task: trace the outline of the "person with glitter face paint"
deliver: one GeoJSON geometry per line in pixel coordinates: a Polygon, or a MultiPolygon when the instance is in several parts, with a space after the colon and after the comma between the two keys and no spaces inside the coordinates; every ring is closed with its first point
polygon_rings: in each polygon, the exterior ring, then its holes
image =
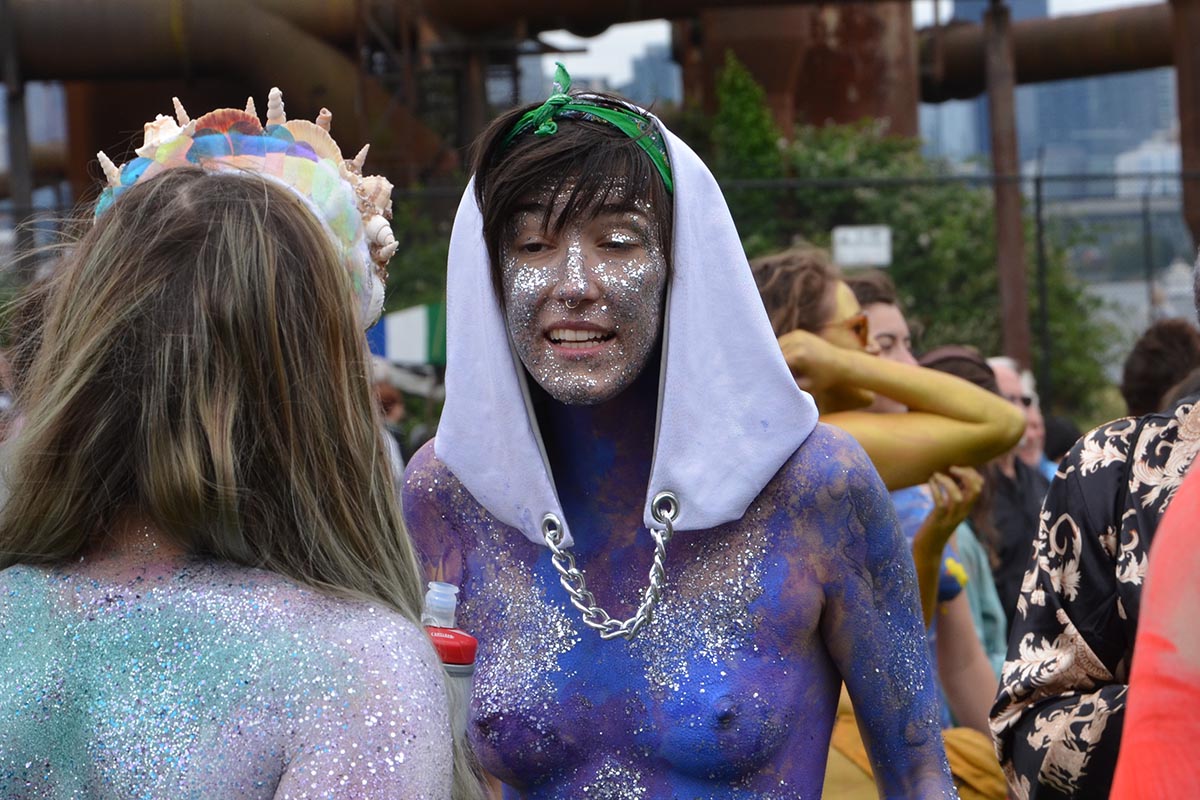
{"type": "Polygon", "coordinates": [[[405,533],[368,383],[369,365],[363,329],[382,300],[383,268],[394,249],[367,234],[385,223],[390,185],[340,158],[324,112],[317,124],[283,119],[281,94],[273,89],[265,127],[252,110],[218,110],[191,121],[176,100],[180,119],[151,122],[138,157],[119,169],[101,154],[108,180],[91,227],[67,250],[36,300],[41,319],[23,340],[31,359],[22,369],[20,395],[29,419],[6,454],[7,499],[0,522],[0,796],[6,800],[276,798],[477,798],[483,790],[466,753],[452,739],[442,668],[420,623],[421,587],[416,556],[405,533]]]}
{"type": "Polygon", "coordinates": [[[464,195],[453,230],[449,261],[447,401],[436,439],[413,456],[406,475],[403,509],[430,577],[462,586],[459,624],[480,639],[469,731],[478,758],[509,798],[791,798],[819,796],[840,685],[844,679],[859,709],[882,793],[890,797],[953,797],[938,727],[936,690],[923,640],[913,571],[884,486],[853,439],[817,422],[814,403],[792,380],[760,303],[734,226],[713,176],[691,150],[650,115],[611,96],[568,93],[569,79],[560,68],[557,91],[544,105],[508,112],[481,136],[474,179],[464,195]]]}

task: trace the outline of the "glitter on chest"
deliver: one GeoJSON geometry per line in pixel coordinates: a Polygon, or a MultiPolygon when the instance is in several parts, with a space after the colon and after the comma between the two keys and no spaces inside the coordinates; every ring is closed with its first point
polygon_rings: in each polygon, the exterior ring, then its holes
{"type": "Polygon", "coordinates": [[[481,650],[475,678],[473,714],[477,717],[499,717],[521,711],[528,713],[531,720],[545,720],[555,713],[557,687],[572,676],[563,674],[558,659],[579,644],[580,635],[574,622],[563,610],[549,603],[530,570],[516,559],[504,554],[505,538],[496,526],[488,526],[492,532],[491,543],[499,552],[494,570],[486,577],[486,600],[470,599],[464,603],[462,614],[463,624],[480,626],[474,631],[482,635],[481,650]],[[493,628],[499,636],[486,635],[493,628]]]}
{"type": "Polygon", "coordinates": [[[751,617],[750,606],[762,593],[763,560],[767,549],[765,536],[758,535],[753,524],[740,534],[696,545],[688,554],[688,563],[668,572],[667,586],[651,624],[634,640],[632,650],[645,661],[647,681],[657,690],[679,692],[689,681],[689,663],[706,663],[712,666],[728,665],[755,650],[754,639],[755,622],[751,617]]]}
{"type": "Polygon", "coordinates": [[[473,600],[464,614],[484,629],[477,630],[484,643],[475,685],[475,714],[477,718],[519,714],[542,732],[557,725],[562,692],[569,694],[578,680],[591,685],[609,680],[638,694],[640,684],[660,700],[671,694],[705,691],[690,681],[689,663],[734,669],[742,657],[757,658],[751,604],[762,595],[763,561],[767,547],[764,537],[749,531],[679,548],[668,572],[668,585],[651,623],[632,641],[604,642],[583,626],[556,582],[542,588],[540,579],[529,566],[504,554],[504,535],[491,536],[495,569],[486,578],[486,598],[473,600]],[[583,659],[585,663],[626,665],[642,677],[630,683],[631,676],[623,667],[609,675],[582,675],[561,665],[581,658],[563,659],[582,643],[589,656],[583,659]],[[562,594],[550,601],[547,592],[562,594]]]}
{"type": "Polygon", "coordinates": [[[627,768],[609,759],[597,771],[594,778],[581,787],[581,792],[584,797],[600,800],[648,800],[647,788],[642,784],[636,771],[627,768]]]}

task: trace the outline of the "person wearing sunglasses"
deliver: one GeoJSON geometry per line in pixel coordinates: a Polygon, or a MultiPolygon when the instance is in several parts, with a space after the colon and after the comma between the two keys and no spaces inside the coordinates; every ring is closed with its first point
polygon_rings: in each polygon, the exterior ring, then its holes
{"type": "MultiPolygon", "coordinates": [[[[992,519],[998,535],[993,572],[997,591],[1011,630],[1034,537],[1038,529],[1043,500],[1049,488],[1049,480],[1037,469],[1029,466],[1018,456],[1025,439],[996,460],[992,476],[994,488],[992,519]]],[[[1004,400],[1026,417],[1027,427],[1034,425],[1033,414],[1040,414],[1021,378],[1018,363],[1006,357],[992,357],[986,361],[994,372],[1000,393],[1004,400]]]]}
{"type": "MultiPolygon", "coordinates": [[[[970,510],[980,490],[979,475],[972,468],[1011,448],[1023,434],[1024,416],[1003,399],[954,376],[917,366],[908,349],[908,327],[875,325],[824,250],[802,246],[751,263],[769,317],[798,383],[813,394],[822,421],[845,429],[860,442],[889,488],[913,553],[931,655],[950,710],[961,727],[943,731],[952,774],[961,791],[973,790],[972,796],[997,797],[1004,795],[1004,782],[987,733],[987,716],[996,680],[974,627],[953,551],[945,546],[951,534],[970,510]],[[890,349],[884,331],[897,340],[890,349]]],[[[824,786],[826,796],[848,797],[869,793],[872,776],[864,770],[853,711],[846,702],[840,709],[824,786]]]]}
{"type": "Polygon", "coordinates": [[[799,386],[813,395],[822,421],[848,431],[863,446],[890,491],[920,484],[953,465],[980,465],[1010,450],[1024,431],[1024,415],[1005,400],[957,378],[909,364],[881,358],[862,308],[825,251],[809,245],[752,260],[751,267],[772,326],[799,386]],[[907,413],[880,415],[866,410],[879,394],[907,408],[907,413]]]}

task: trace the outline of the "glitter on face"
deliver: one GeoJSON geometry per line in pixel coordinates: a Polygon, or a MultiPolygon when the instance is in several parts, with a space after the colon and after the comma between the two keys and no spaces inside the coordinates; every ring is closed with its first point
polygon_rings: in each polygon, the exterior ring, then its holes
{"type": "Polygon", "coordinates": [[[0,572],[0,797],[15,800],[74,798],[121,798],[448,797],[450,768],[449,726],[441,668],[422,630],[393,612],[365,603],[332,598],[263,571],[185,557],[168,568],[140,570],[136,577],[91,569],[86,561],[58,570],[18,566],[0,572]]]}
{"type": "Polygon", "coordinates": [[[610,399],[628,387],[643,370],[660,336],[667,264],[649,203],[637,202],[628,207],[603,208],[595,217],[571,219],[557,231],[554,223],[570,196],[571,184],[554,197],[548,191],[529,200],[509,224],[502,252],[501,276],[505,302],[506,323],[520,359],[533,378],[554,400],[573,405],[590,405],[610,399]],[[550,224],[544,227],[547,207],[551,208],[550,224]]]}

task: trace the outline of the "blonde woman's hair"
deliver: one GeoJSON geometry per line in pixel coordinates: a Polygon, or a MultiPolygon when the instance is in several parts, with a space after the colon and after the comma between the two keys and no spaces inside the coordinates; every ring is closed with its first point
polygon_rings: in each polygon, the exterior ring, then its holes
{"type": "Polygon", "coordinates": [[[141,513],[190,551],[273,571],[320,589],[383,602],[416,621],[422,597],[416,559],[400,518],[368,388],[369,365],[345,270],[315,217],[290,193],[253,176],[212,174],[179,168],[129,190],[75,246],[46,287],[40,343],[21,390],[28,421],[17,441],[9,478],[10,496],[0,523],[0,568],[17,562],[49,564],[76,556],[123,513],[141,513]]]}
{"type": "MultiPolygon", "coordinates": [[[[29,419],[16,441],[7,478],[10,492],[0,523],[0,569],[17,563],[52,564],[79,556],[125,514],[140,513],[191,552],[267,570],[330,593],[382,603],[418,623],[423,593],[417,560],[401,519],[369,384],[370,364],[348,277],[320,223],[295,195],[250,173],[233,175],[175,168],[131,188],[71,247],[33,305],[42,315],[19,399],[29,419]]],[[[466,750],[456,741],[455,798],[480,797],[466,750]]]]}

